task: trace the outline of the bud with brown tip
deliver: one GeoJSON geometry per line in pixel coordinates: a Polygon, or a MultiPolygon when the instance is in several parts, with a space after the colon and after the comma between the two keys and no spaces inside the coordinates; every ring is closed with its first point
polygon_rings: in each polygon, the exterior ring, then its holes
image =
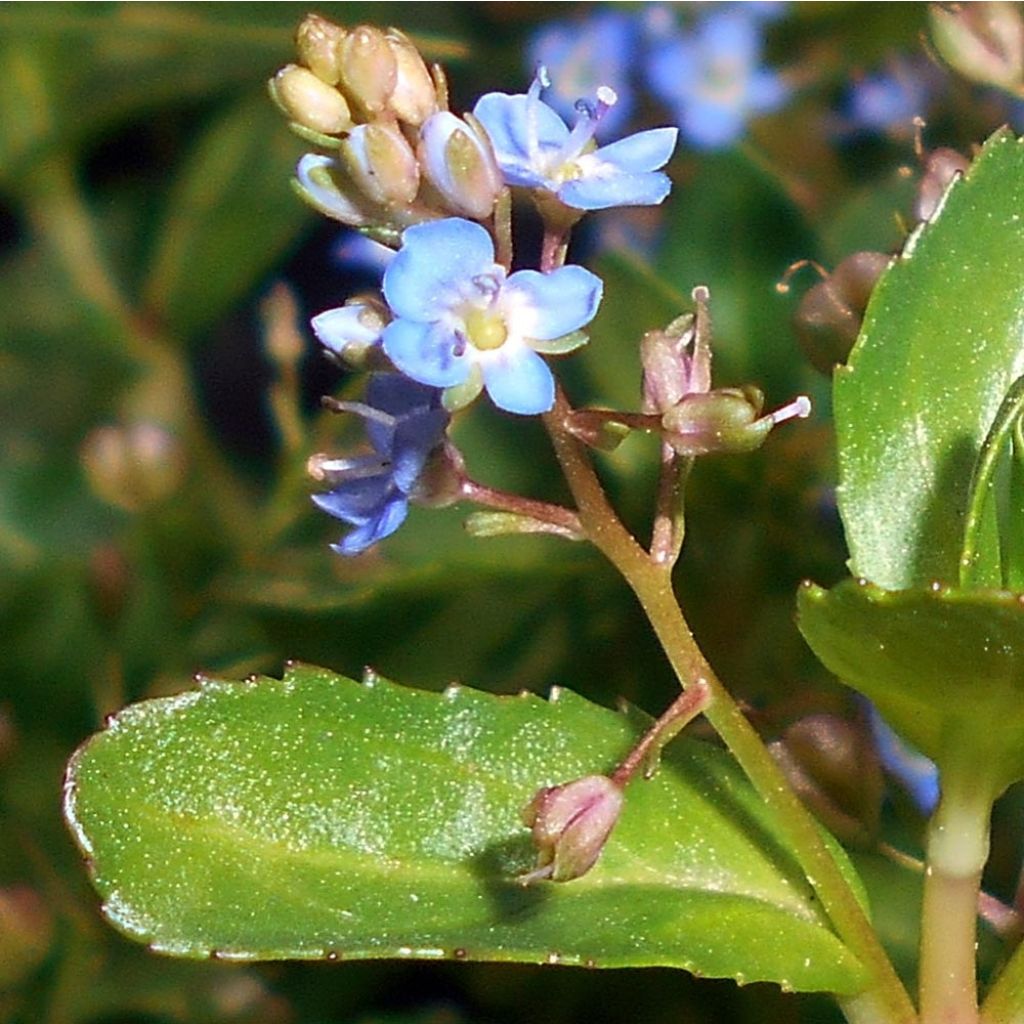
{"type": "Polygon", "coordinates": [[[340,47],[347,33],[343,28],[316,14],[309,14],[302,22],[297,30],[296,43],[300,62],[309,69],[322,81],[332,86],[337,84],[341,78],[340,55],[340,47]]]}

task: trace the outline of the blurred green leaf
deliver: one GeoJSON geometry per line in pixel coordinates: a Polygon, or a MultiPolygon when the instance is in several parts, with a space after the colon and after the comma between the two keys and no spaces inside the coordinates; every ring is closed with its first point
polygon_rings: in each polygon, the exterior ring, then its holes
{"type": "Polygon", "coordinates": [[[167,214],[152,261],[152,270],[143,291],[146,306],[169,324],[172,331],[187,337],[217,318],[254,287],[255,282],[281,260],[282,250],[294,240],[309,214],[287,186],[296,162],[295,146],[288,134],[280,129],[279,117],[266,98],[242,100],[215,122],[197,144],[169,194],[167,214]]]}
{"type": "MultiPolygon", "coordinates": [[[[840,458],[840,503],[854,574],[897,591],[932,581],[957,581],[969,484],[978,453],[1011,382],[1024,372],[1021,327],[1024,291],[1020,270],[1024,257],[1024,147],[1013,136],[1003,132],[990,139],[963,179],[952,186],[939,217],[914,235],[874,291],[857,345],[835,379],[835,406],[840,458]]],[[[998,565],[998,540],[993,526],[982,539],[980,560],[998,565]]]]}
{"type": "Polygon", "coordinates": [[[409,690],[370,676],[363,685],[314,668],[292,667],[282,681],[204,682],[199,690],[126,708],[72,759],[66,791],[66,818],[89,862],[109,920],[131,937],[172,955],[237,959],[408,957],[682,967],[708,975],[775,981],[794,989],[854,992],[861,982],[859,965],[828,927],[807,883],[771,826],[760,801],[725,754],[697,742],[675,744],[655,780],[632,786],[623,816],[595,870],[575,883],[522,888],[514,879],[533,865],[533,851],[518,813],[539,787],[614,767],[637,735],[624,717],[560,690],[548,702],[532,696],[501,698],[454,687],[442,695],[409,690]]]}
{"type": "Polygon", "coordinates": [[[894,592],[848,579],[829,591],[807,586],[799,593],[799,627],[821,661],[840,678],[872,700],[897,731],[942,767],[955,757],[984,767],[998,791],[1024,775],[1024,606],[1018,596],[1001,592],[943,588],[894,592]]]}

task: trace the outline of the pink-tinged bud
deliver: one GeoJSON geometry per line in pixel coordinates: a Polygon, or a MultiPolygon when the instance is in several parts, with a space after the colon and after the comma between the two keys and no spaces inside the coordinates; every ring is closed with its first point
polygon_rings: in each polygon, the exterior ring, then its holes
{"type": "Polygon", "coordinates": [[[174,435],[155,423],[140,422],[121,426],[105,426],[94,429],[85,439],[81,452],[81,462],[93,491],[102,500],[127,511],[135,512],[157,505],[171,496],[181,484],[185,471],[185,459],[180,443],[174,435]]]}
{"type": "Polygon", "coordinates": [[[424,174],[440,195],[451,213],[479,220],[489,217],[504,186],[503,178],[495,160],[489,141],[481,128],[447,111],[440,111],[429,118],[422,127],[419,154],[424,174]]]}
{"type": "Polygon", "coordinates": [[[641,362],[643,369],[642,385],[643,409],[649,413],[663,413],[675,406],[687,394],[709,391],[711,383],[711,366],[710,347],[705,344],[696,345],[696,320],[693,314],[684,314],[662,330],[649,331],[642,339],[640,349],[641,362]]]}
{"type": "Polygon", "coordinates": [[[332,86],[337,84],[341,78],[340,55],[340,47],[346,35],[345,29],[316,14],[311,14],[306,16],[299,26],[296,37],[297,50],[300,62],[309,69],[322,81],[332,86]]]}
{"type": "Polygon", "coordinates": [[[396,67],[396,78],[394,88],[387,102],[387,107],[401,121],[414,127],[420,127],[438,108],[438,99],[434,82],[422,57],[407,36],[393,28],[387,31],[385,38],[394,58],[396,67]]]}
{"type": "Polygon", "coordinates": [[[360,192],[373,202],[383,205],[411,203],[418,191],[420,170],[415,154],[396,125],[383,122],[362,125],[354,129],[340,146],[339,155],[349,176],[360,192]]]}
{"type": "Polygon", "coordinates": [[[918,185],[914,208],[915,217],[919,221],[929,221],[939,209],[944,195],[949,186],[956,178],[965,174],[971,162],[959,152],[950,148],[942,147],[931,152],[926,161],[924,173],[918,185]]]}
{"type": "Polygon", "coordinates": [[[372,116],[383,112],[396,86],[397,74],[397,63],[385,36],[379,29],[364,25],[354,29],[346,35],[339,48],[340,56],[341,83],[348,96],[360,110],[372,116]]]}
{"type": "Polygon", "coordinates": [[[991,85],[1019,94],[1024,76],[1024,26],[1018,4],[1007,2],[975,2],[949,5],[931,4],[930,11],[932,38],[939,53],[948,64],[967,78],[977,83],[991,85]]]}
{"type": "Polygon", "coordinates": [[[271,95],[281,110],[294,122],[303,127],[325,135],[339,135],[353,126],[347,101],[336,89],[323,81],[309,69],[295,65],[289,65],[279,70],[269,84],[271,95]]]}
{"type": "Polygon", "coordinates": [[[531,828],[534,842],[538,849],[538,860],[536,869],[521,877],[520,882],[526,884],[545,879],[553,881],[568,881],[582,876],[595,864],[622,810],[623,792],[617,784],[605,776],[589,776],[566,784],[541,789],[522,813],[524,824],[531,828]]]}
{"type": "Polygon", "coordinates": [[[829,276],[808,290],[802,298],[794,317],[795,330],[802,349],[813,366],[828,376],[836,364],[844,363],[858,335],[872,290],[891,260],[886,254],[866,251],[852,254],[841,262],[829,276]]]}
{"type": "Polygon", "coordinates": [[[805,396],[801,396],[788,405],[766,416],[760,416],[763,405],[763,394],[753,386],[741,389],[721,389],[704,393],[690,393],[662,416],[662,437],[680,455],[688,457],[719,453],[745,453],[759,448],[774,426],[789,418],[805,418],[810,412],[810,400],[805,396]]]}

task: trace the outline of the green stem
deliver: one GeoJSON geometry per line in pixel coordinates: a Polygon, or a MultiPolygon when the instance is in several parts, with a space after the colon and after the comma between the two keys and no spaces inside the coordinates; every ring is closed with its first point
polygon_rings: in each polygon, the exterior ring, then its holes
{"type": "Polygon", "coordinates": [[[1024,944],[1021,944],[997,978],[981,1008],[980,1020],[981,1024],[1024,1024],[1024,944]]]}
{"type": "Polygon", "coordinates": [[[641,604],[681,685],[685,688],[702,681],[712,695],[705,714],[770,809],[839,936],[863,964],[869,980],[863,999],[849,1002],[858,1006],[870,1001],[877,1011],[873,1019],[891,1024],[911,1024],[916,1018],[914,1009],[859,902],[826,844],[819,826],[794,793],[773,758],[699,650],[674,596],[670,569],[655,563],[622,525],[610,505],[584,448],[564,426],[572,411],[564,395],[559,392],[554,409],[544,417],[557,456],[574,497],[586,535],[622,574],[641,604]]]}
{"type": "Polygon", "coordinates": [[[928,828],[920,961],[920,999],[922,1024],[976,1024],[978,1017],[976,975],[976,941],[978,900],[982,871],[988,855],[989,820],[992,803],[991,789],[972,772],[946,768],[942,774],[942,796],[928,828]]]}

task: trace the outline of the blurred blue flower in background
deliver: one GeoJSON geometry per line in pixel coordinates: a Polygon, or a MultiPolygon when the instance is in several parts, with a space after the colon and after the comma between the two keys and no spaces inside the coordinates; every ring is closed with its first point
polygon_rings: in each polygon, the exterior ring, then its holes
{"type": "Polygon", "coordinates": [[[932,761],[903,741],[884,720],[875,707],[868,703],[868,715],[871,731],[883,766],[908,792],[918,809],[925,815],[931,815],[939,801],[939,779],[937,767],[932,761]]]}
{"type": "Polygon", "coordinates": [[[622,206],[660,204],[671,190],[671,180],[661,170],[674,150],[678,133],[676,128],[659,128],[638,133],[594,150],[590,147],[597,127],[618,100],[615,91],[603,85],[597,91],[597,104],[583,111],[571,132],[558,113],[539,98],[547,79],[542,67],[527,94],[489,93],[479,99],[473,114],[484,126],[493,144],[498,164],[508,184],[550,190],[566,206],[587,211],[622,206]]]}
{"type": "Polygon", "coordinates": [[[394,373],[371,374],[363,403],[335,402],[333,408],[362,416],[373,452],[349,459],[314,458],[310,468],[316,477],[334,485],[330,491],[312,496],[316,506],[355,528],[333,547],[340,555],[356,555],[396,531],[406,519],[410,498],[415,498],[417,486],[432,454],[442,445],[450,416],[441,406],[441,392],[394,373]]]}
{"type": "Polygon", "coordinates": [[[506,270],[496,262],[492,238],[481,225],[457,217],[414,226],[404,231],[402,248],[384,275],[383,293],[395,317],[383,333],[383,350],[401,372],[430,386],[455,389],[448,397],[450,406],[467,404],[484,388],[499,409],[526,415],[548,411],[554,404],[555,390],[552,373],[538,352],[559,353],[573,350],[587,340],[578,331],[594,317],[602,294],[602,280],[580,266],[568,265],[545,274],[525,269],[506,277],[506,270]]]}
{"type": "Polygon", "coordinates": [[[531,73],[539,66],[545,66],[550,73],[551,87],[545,101],[567,121],[573,119],[580,98],[594,95],[599,87],[608,86],[616,92],[618,101],[595,127],[595,134],[600,139],[615,137],[624,129],[635,106],[631,78],[640,38],[640,24],[636,18],[620,11],[603,11],[586,19],[558,22],[545,26],[533,36],[528,51],[531,73]]]}
{"type": "Polygon", "coordinates": [[[653,93],[672,110],[684,137],[692,146],[704,149],[725,148],[741,138],[751,117],[778,109],[788,98],[790,90],[779,74],[761,66],[765,14],[747,8],[753,5],[730,4],[704,15],[691,30],[673,31],[663,17],[653,20],[653,48],[645,63],[647,81],[653,93]]]}
{"type": "Polygon", "coordinates": [[[935,82],[929,68],[904,58],[897,58],[891,61],[887,69],[864,75],[852,83],[845,96],[843,107],[844,129],[848,134],[910,132],[915,117],[926,115],[935,82]]]}

